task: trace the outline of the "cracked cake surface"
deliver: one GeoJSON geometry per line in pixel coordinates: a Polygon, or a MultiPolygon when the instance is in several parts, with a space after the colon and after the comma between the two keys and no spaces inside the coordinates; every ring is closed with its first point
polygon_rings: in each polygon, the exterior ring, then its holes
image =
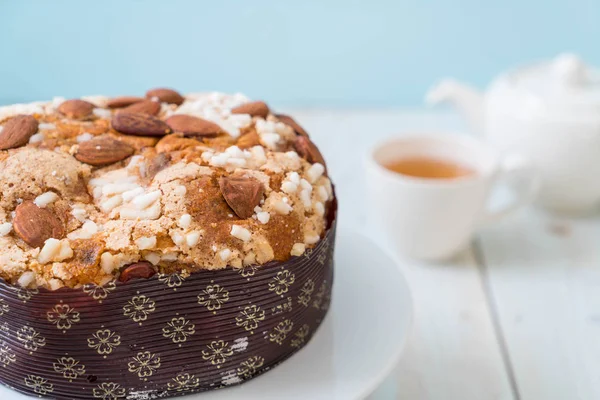
{"type": "Polygon", "coordinates": [[[114,98],[92,96],[76,99],[56,98],[50,101],[0,107],[0,278],[23,287],[45,287],[52,290],[92,283],[101,285],[113,280],[176,272],[187,274],[202,269],[242,268],[301,255],[319,241],[326,229],[326,216],[334,196],[323,158],[304,129],[288,116],[275,114],[264,102],[250,100],[241,94],[205,93],[182,95],[172,89],[152,89],[143,97],[126,96],[114,98]]]}

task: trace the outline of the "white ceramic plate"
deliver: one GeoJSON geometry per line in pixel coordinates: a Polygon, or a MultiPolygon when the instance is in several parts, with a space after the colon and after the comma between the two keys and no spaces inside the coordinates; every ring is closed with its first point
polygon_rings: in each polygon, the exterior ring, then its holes
{"type": "MultiPolygon", "coordinates": [[[[183,397],[182,399],[196,400],[311,399],[343,400],[364,398],[378,386],[392,370],[400,355],[407,336],[412,315],[412,305],[408,286],[399,269],[389,257],[366,237],[353,233],[339,233],[336,246],[335,282],[332,306],[322,326],[304,349],[274,369],[246,383],[235,387],[183,397]]],[[[29,398],[0,386],[0,400],[20,400],[29,398]]]]}

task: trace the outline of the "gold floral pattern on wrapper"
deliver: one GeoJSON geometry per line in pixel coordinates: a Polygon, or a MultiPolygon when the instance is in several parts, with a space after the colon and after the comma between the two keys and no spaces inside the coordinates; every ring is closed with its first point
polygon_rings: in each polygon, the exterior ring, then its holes
{"type": "Polygon", "coordinates": [[[97,300],[100,304],[112,291],[116,290],[116,285],[114,282],[110,282],[104,286],[100,286],[93,284],[88,284],[83,286],[83,291],[89,295],[95,300],[97,300]]]}
{"type": "Polygon", "coordinates": [[[306,307],[308,307],[311,299],[311,297],[315,287],[314,282],[312,279],[308,279],[303,286],[301,290],[301,292],[297,299],[298,303],[306,307]]]}
{"type": "Polygon", "coordinates": [[[289,287],[295,282],[295,275],[288,270],[284,270],[278,273],[269,283],[269,290],[274,292],[278,295],[282,295],[288,292],[289,287]]]}
{"type": "Polygon", "coordinates": [[[123,308],[123,314],[141,325],[143,321],[146,321],[148,317],[151,313],[155,311],[155,302],[148,297],[144,295],[137,295],[132,298],[123,308]]]}
{"type": "Polygon", "coordinates": [[[283,302],[271,308],[271,311],[273,315],[289,312],[293,311],[293,301],[291,297],[287,297],[283,302]]]}
{"type": "Polygon", "coordinates": [[[119,384],[111,382],[106,382],[101,384],[96,388],[93,389],[93,397],[97,399],[108,400],[117,400],[125,397],[126,392],[124,388],[119,385],[119,384]]]}
{"type": "Polygon", "coordinates": [[[308,324],[304,324],[299,330],[295,332],[294,337],[289,344],[293,347],[299,348],[300,347],[304,344],[308,336],[310,331],[310,327],[308,324]]]}
{"type": "Polygon", "coordinates": [[[254,330],[258,328],[259,322],[265,320],[265,312],[259,307],[255,305],[251,305],[246,307],[235,317],[236,321],[236,326],[242,327],[247,331],[253,332],[254,330]]]}
{"type": "Polygon", "coordinates": [[[167,386],[169,390],[174,390],[178,392],[186,392],[192,390],[196,388],[200,385],[200,380],[193,375],[191,375],[188,373],[179,373],[176,377],[172,378],[172,382],[169,382],[167,386]]]}
{"type": "Polygon", "coordinates": [[[7,302],[2,299],[0,299],[0,316],[2,316],[7,313],[9,312],[10,308],[7,302]]]}
{"type": "Polygon", "coordinates": [[[250,277],[254,276],[256,272],[259,267],[252,265],[242,268],[239,268],[238,271],[242,277],[246,278],[250,281],[250,277]]]}
{"type": "Polygon", "coordinates": [[[15,352],[11,349],[9,344],[6,342],[2,340],[1,342],[0,340],[0,363],[4,367],[8,367],[11,363],[16,361],[16,356],[15,352]]]}
{"type": "Polygon", "coordinates": [[[213,341],[207,346],[206,350],[202,350],[202,357],[203,359],[220,368],[220,364],[224,364],[229,356],[233,355],[233,351],[229,345],[229,343],[222,340],[213,341]]]}
{"type": "Polygon", "coordinates": [[[17,340],[22,344],[25,349],[30,351],[30,355],[46,344],[46,339],[37,331],[33,327],[27,326],[22,326],[17,332],[17,340]]]}
{"type": "Polygon", "coordinates": [[[277,345],[282,345],[286,338],[293,328],[294,323],[290,319],[286,319],[273,328],[273,329],[269,334],[269,341],[279,344],[277,345]]]}
{"type": "Polygon", "coordinates": [[[25,304],[28,300],[31,300],[35,295],[39,293],[39,289],[28,289],[19,287],[11,286],[13,285],[9,286],[9,290],[10,290],[16,293],[18,299],[22,300],[25,304]]]}
{"type": "Polygon", "coordinates": [[[135,356],[131,358],[133,359],[128,363],[128,368],[129,372],[136,374],[142,380],[146,381],[148,377],[152,376],[155,372],[161,365],[160,356],[159,356],[148,351],[144,351],[139,353],[135,356]]]}
{"type": "Polygon", "coordinates": [[[163,336],[172,340],[173,343],[178,344],[182,343],[187,341],[188,337],[195,333],[195,325],[188,320],[182,317],[175,317],[167,323],[165,327],[162,328],[163,336]]]}
{"type": "Polygon", "coordinates": [[[213,311],[213,313],[220,309],[222,305],[226,303],[229,299],[229,292],[223,287],[217,284],[211,284],[206,287],[198,296],[198,303],[206,307],[209,311],[213,311]]]}
{"type": "Polygon", "coordinates": [[[265,361],[263,357],[258,356],[254,356],[249,358],[241,363],[240,367],[237,368],[237,375],[245,379],[252,377],[263,365],[265,361]]]}
{"type": "Polygon", "coordinates": [[[71,357],[60,357],[53,365],[55,372],[62,374],[63,378],[67,379],[71,382],[79,376],[85,374],[85,366],[78,361],[71,357]]]}
{"type": "Polygon", "coordinates": [[[66,304],[57,304],[51,310],[47,312],[47,320],[54,325],[60,330],[64,333],[72,327],[76,323],[80,321],[80,314],[73,308],[66,304]]]}
{"type": "Polygon", "coordinates": [[[179,274],[175,273],[173,274],[159,274],[158,276],[158,280],[163,283],[168,287],[174,290],[175,291],[182,285],[185,280],[185,278],[179,274]]]}
{"type": "Polygon", "coordinates": [[[0,382],[18,391],[40,397],[48,396],[58,399],[80,398],[114,400],[143,396],[160,398],[214,389],[230,384],[243,382],[270,369],[306,345],[321,323],[329,305],[333,279],[333,253],[335,229],[331,228],[316,246],[305,254],[283,263],[270,263],[265,265],[194,273],[184,278],[178,274],[158,274],[152,278],[129,283],[111,282],[104,286],[85,285],[78,289],[63,288],[55,292],[16,288],[0,281],[0,382]]]}
{"type": "Polygon", "coordinates": [[[32,389],[35,394],[42,395],[46,395],[52,393],[54,390],[53,385],[46,379],[42,377],[33,375],[28,375],[24,378],[24,382],[27,387],[32,389]]]}
{"type": "Polygon", "coordinates": [[[113,352],[121,343],[119,335],[109,329],[100,329],[93,334],[92,337],[87,339],[88,347],[97,351],[97,353],[105,357],[113,352]]]}

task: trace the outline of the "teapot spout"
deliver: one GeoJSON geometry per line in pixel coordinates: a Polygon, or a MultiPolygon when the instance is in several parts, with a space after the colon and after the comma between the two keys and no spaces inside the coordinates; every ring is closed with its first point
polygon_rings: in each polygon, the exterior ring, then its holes
{"type": "Polygon", "coordinates": [[[430,90],[426,96],[426,102],[431,105],[447,102],[453,103],[466,118],[471,128],[478,133],[483,132],[484,126],[484,96],[477,89],[450,79],[447,79],[442,81],[430,90]]]}

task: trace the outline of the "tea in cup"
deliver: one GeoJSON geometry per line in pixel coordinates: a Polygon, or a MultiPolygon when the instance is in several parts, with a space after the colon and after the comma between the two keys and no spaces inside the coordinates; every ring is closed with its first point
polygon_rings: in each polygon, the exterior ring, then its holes
{"type": "Polygon", "coordinates": [[[377,145],[369,155],[366,166],[367,180],[367,210],[369,227],[383,233],[391,248],[400,256],[421,259],[433,260],[449,258],[467,247],[476,229],[483,224],[497,220],[533,200],[538,184],[537,176],[526,159],[515,154],[503,155],[479,140],[461,134],[433,133],[429,134],[412,134],[391,139],[377,145]],[[497,210],[489,209],[490,195],[494,186],[506,184],[515,194],[515,200],[497,210]]]}

